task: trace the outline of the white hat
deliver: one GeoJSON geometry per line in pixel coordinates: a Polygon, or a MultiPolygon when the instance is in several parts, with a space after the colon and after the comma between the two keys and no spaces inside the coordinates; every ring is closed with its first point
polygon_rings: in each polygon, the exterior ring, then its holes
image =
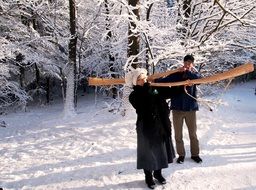
{"type": "Polygon", "coordinates": [[[143,68],[137,68],[125,74],[125,79],[126,85],[132,87],[134,84],[134,86],[137,85],[137,80],[140,75],[143,74],[147,75],[147,70],[143,68]]]}

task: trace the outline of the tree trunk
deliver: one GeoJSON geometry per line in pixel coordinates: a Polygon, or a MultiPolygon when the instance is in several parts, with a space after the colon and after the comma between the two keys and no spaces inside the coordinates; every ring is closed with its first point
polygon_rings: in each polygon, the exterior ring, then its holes
{"type": "MultiPolygon", "coordinates": [[[[146,46],[147,46],[146,53],[146,68],[148,72],[149,70],[149,64],[150,56],[152,60],[153,59],[152,55],[149,54],[153,52],[150,52],[150,46],[149,42],[150,44],[150,39],[148,38],[147,37],[145,33],[143,34],[145,34],[146,46]]],[[[146,21],[150,21],[150,13],[152,9],[153,4],[152,2],[149,6],[149,7],[146,11],[146,21]]],[[[154,65],[153,63],[152,68],[153,74],[155,69],[154,66],[154,65]]]]}
{"type": "MultiPolygon", "coordinates": [[[[185,1],[178,0],[179,6],[178,19],[178,23],[181,24],[182,28],[178,31],[180,33],[182,41],[183,39],[184,41],[189,35],[189,30],[190,32],[189,25],[189,20],[191,13],[191,6],[192,0],[183,0],[185,1]]],[[[185,42],[183,41],[182,44],[183,45],[185,45],[185,42]]]]}
{"type": "Polygon", "coordinates": [[[20,52],[16,57],[16,61],[18,62],[17,65],[19,67],[20,73],[19,77],[20,79],[20,85],[22,89],[25,85],[25,68],[23,66],[22,62],[24,59],[24,54],[23,56],[20,52]]]}
{"type": "Polygon", "coordinates": [[[20,73],[20,84],[21,88],[24,88],[25,86],[25,71],[24,67],[20,65],[19,67],[20,73]]]}
{"type": "MultiPolygon", "coordinates": [[[[138,33],[135,33],[131,30],[135,28],[136,28],[136,23],[132,20],[130,20],[128,31],[128,50],[127,54],[128,58],[132,56],[135,56],[139,54],[140,42],[140,37],[138,33]]],[[[139,6],[139,0],[128,0],[128,4],[133,7],[136,7],[138,4],[139,6]]],[[[135,16],[136,14],[136,16],[139,21],[140,17],[139,14],[139,10],[137,7],[136,9],[134,8],[132,11],[135,16]]],[[[136,57],[131,64],[134,68],[136,68],[138,63],[138,58],[136,57]]]]}
{"type": "Polygon", "coordinates": [[[62,68],[58,68],[60,69],[61,82],[62,94],[63,101],[65,104],[66,96],[66,88],[67,88],[65,75],[64,74],[62,68]]]}
{"type": "Polygon", "coordinates": [[[35,71],[36,75],[36,88],[39,88],[40,84],[39,85],[40,79],[40,72],[38,67],[36,63],[33,65],[35,65],[35,69],[36,73],[35,71]]]}
{"type": "Polygon", "coordinates": [[[65,116],[73,115],[75,112],[75,82],[76,62],[76,46],[77,42],[76,29],[76,11],[75,0],[69,0],[70,12],[70,29],[71,37],[69,43],[69,59],[67,75],[67,84],[66,97],[65,101],[64,112],[65,116]]]}
{"type": "Polygon", "coordinates": [[[46,100],[49,105],[50,102],[50,79],[51,78],[47,77],[46,82],[46,100]]]}
{"type": "Polygon", "coordinates": [[[34,66],[35,64],[35,68],[36,80],[36,95],[35,93],[36,97],[38,97],[40,101],[41,102],[40,94],[38,90],[40,89],[40,72],[37,64],[35,62],[34,66]]]}
{"type": "MultiPolygon", "coordinates": [[[[112,33],[110,29],[110,20],[108,15],[110,14],[109,9],[109,4],[108,0],[105,0],[106,16],[107,14],[106,21],[106,30],[108,31],[107,36],[107,41],[109,41],[109,45],[108,47],[110,51],[111,46],[110,41],[112,37],[112,33]]],[[[109,52],[108,58],[109,56],[109,64],[110,62],[109,66],[111,73],[114,73],[115,72],[115,68],[113,66],[114,60],[115,62],[115,58],[110,52],[109,50],[108,54],[109,52]]],[[[115,98],[117,97],[117,91],[116,87],[114,87],[111,89],[112,93],[112,97],[115,98]]],[[[116,78],[116,75],[115,74],[111,74],[112,77],[115,78],[116,78]]]]}

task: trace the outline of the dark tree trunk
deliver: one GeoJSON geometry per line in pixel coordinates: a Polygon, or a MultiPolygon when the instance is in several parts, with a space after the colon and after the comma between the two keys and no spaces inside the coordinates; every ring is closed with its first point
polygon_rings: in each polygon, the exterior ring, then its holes
{"type": "Polygon", "coordinates": [[[23,56],[20,52],[16,57],[16,61],[18,62],[17,65],[19,67],[20,73],[19,77],[20,79],[20,86],[23,88],[25,85],[25,69],[22,64],[22,62],[24,59],[24,54],[23,56]]]}
{"type": "MultiPolygon", "coordinates": [[[[179,22],[182,26],[182,27],[178,32],[180,33],[181,37],[182,40],[186,39],[189,35],[189,25],[188,21],[190,17],[191,13],[191,6],[192,0],[182,0],[184,1],[178,0],[179,5],[178,20],[178,24],[179,22]]],[[[181,44],[184,45],[184,42],[181,44]]]]}
{"type": "MultiPolygon", "coordinates": [[[[136,23],[134,21],[130,20],[128,31],[128,51],[127,53],[128,57],[135,56],[139,54],[140,42],[140,37],[138,33],[134,33],[132,30],[132,29],[136,28],[136,23]]],[[[128,4],[131,6],[136,7],[136,5],[139,5],[139,0],[128,0],[128,4]]],[[[136,9],[134,8],[132,12],[137,16],[137,19],[140,19],[139,13],[139,9],[138,8],[136,9]]],[[[133,63],[131,64],[135,69],[137,66],[138,62],[138,58],[135,58],[133,61],[133,63]]]]}
{"type": "Polygon", "coordinates": [[[39,88],[40,84],[39,86],[40,78],[40,72],[38,67],[36,63],[33,65],[35,65],[36,77],[36,88],[39,88]]]}
{"type": "Polygon", "coordinates": [[[25,68],[21,65],[19,66],[20,74],[20,84],[21,88],[24,88],[25,86],[25,68]]]}
{"type": "Polygon", "coordinates": [[[191,13],[191,1],[193,0],[184,0],[183,6],[184,14],[185,18],[189,18],[191,13]]]}
{"type": "Polygon", "coordinates": [[[46,100],[49,105],[50,99],[50,79],[51,78],[47,77],[46,82],[46,100]]]}
{"type": "Polygon", "coordinates": [[[35,69],[36,73],[35,71],[36,77],[36,90],[37,88],[36,92],[36,96],[40,99],[39,95],[40,95],[39,91],[38,91],[40,87],[40,83],[39,85],[40,79],[40,72],[37,64],[35,62],[34,66],[35,64],[35,69]]]}
{"type": "Polygon", "coordinates": [[[70,16],[70,33],[71,35],[69,43],[69,58],[67,76],[67,86],[65,102],[64,110],[66,115],[73,115],[75,111],[75,106],[76,102],[75,97],[76,92],[75,88],[76,70],[76,46],[77,42],[76,27],[76,7],[75,0],[69,0],[70,16]]]}
{"type": "MultiPolygon", "coordinates": [[[[105,0],[106,16],[107,14],[106,21],[106,30],[108,31],[107,36],[107,41],[109,41],[109,43],[112,37],[112,33],[110,29],[110,20],[108,15],[110,14],[109,9],[109,4],[108,0],[105,0]]],[[[113,65],[115,61],[115,58],[110,52],[109,50],[109,56],[108,54],[109,60],[109,64],[110,62],[109,67],[111,72],[114,73],[115,71],[114,65],[113,65]]],[[[117,91],[116,87],[114,87],[111,89],[113,98],[116,98],[117,96],[117,91]]],[[[115,74],[111,74],[112,77],[115,78],[116,78],[116,75],[115,74]]],[[[109,45],[108,47],[110,50],[111,46],[111,45],[109,45]]]]}
{"type": "Polygon", "coordinates": [[[60,75],[62,80],[61,81],[62,94],[63,102],[66,98],[66,88],[67,88],[65,75],[64,74],[62,68],[60,68],[60,75]]]}
{"type": "Polygon", "coordinates": [[[76,108],[77,102],[77,95],[76,91],[77,82],[76,78],[77,73],[76,64],[76,46],[77,42],[76,29],[76,5],[75,0],[69,0],[70,10],[70,30],[71,36],[69,44],[69,59],[70,69],[73,69],[74,75],[74,83],[75,81],[74,87],[76,87],[72,90],[74,90],[74,104],[76,108]]]}
{"type": "MultiPolygon", "coordinates": [[[[147,37],[145,33],[146,47],[147,45],[146,54],[146,68],[148,72],[149,70],[149,62],[150,56],[153,60],[153,57],[151,56],[154,56],[150,54],[153,52],[150,52],[150,46],[149,42],[150,44],[150,39],[148,38],[147,37]]],[[[153,4],[152,2],[149,6],[149,7],[146,12],[146,20],[149,21],[150,21],[150,14],[153,4]]],[[[154,74],[155,67],[154,69],[154,65],[152,65],[153,72],[154,74]]]]}
{"type": "Polygon", "coordinates": [[[185,19],[183,23],[185,28],[185,29],[184,33],[185,31],[188,37],[189,34],[189,30],[190,32],[189,25],[188,20],[189,20],[191,13],[191,1],[193,0],[185,0],[183,5],[184,17],[185,19]]]}

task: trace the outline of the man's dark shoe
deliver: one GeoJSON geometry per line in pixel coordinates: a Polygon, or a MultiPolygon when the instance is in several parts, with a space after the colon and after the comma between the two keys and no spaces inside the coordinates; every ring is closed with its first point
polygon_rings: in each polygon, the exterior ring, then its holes
{"type": "Polygon", "coordinates": [[[182,164],[184,161],[185,157],[183,156],[179,156],[177,160],[177,163],[182,164]]]}
{"type": "Polygon", "coordinates": [[[158,170],[154,171],[154,174],[153,175],[155,179],[157,179],[160,184],[166,184],[166,179],[162,176],[161,171],[162,170],[158,170]]]}
{"type": "Polygon", "coordinates": [[[202,161],[202,159],[198,156],[191,156],[191,159],[195,161],[197,163],[201,163],[202,161]]]}

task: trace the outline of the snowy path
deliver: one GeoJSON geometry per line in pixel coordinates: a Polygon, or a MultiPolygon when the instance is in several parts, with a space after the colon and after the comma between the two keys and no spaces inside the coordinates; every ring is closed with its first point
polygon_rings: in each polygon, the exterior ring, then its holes
{"type": "MultiPolygon", "coordinates": [[[[95,106],[92,98],[80,105],[77,116],[68,120],[61,117],[61,107],[56,105],[32,110],[26,113],[18,113],[0,117],[8,123],[7,128],[0,128],[0,186],[5,190],[9,189],[26,190],[34,189],[39,190],[57,190],[61,189],[70,190],[136,189],[146,189],[144,182],[144,177],[141,170],[136,170],[136,151],[135,114],[132,110],[124,117],[109,113],[105,110],[100,110],[102,106],[95,106]]],[[[203,108],[198,113],[198,134],[201,146],[202,164],[196,164],[190,160],[188,140],[186,130],[184,130],[187,157],[184,164],[170,164],[168,169],[162,170],[168,182],[165,186],[158,185],[156,189],[179,190],[232,190],[251,190],[256,189],[256,99],[254,92],[256,81],[237,86],[221,96],[226,106],[220,106],[211,113],[203,108]]]]}

